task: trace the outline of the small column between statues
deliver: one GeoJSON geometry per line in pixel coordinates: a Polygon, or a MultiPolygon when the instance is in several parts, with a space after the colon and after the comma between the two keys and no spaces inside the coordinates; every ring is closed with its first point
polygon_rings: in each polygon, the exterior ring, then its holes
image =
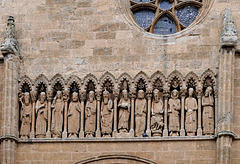
{"type": "Polygon", "coordinates": [[[131,120],[130,135],[132,137],[134,137],[135,133],[134,135],[134,111],[135,107],[134,109],[135,104],[135,100],[136,96],[135,92],[135,88],[131,88],[130,94],[131,98],[131,120]]]}
{"type": "Polygon", "coordinates": [[[185,84],[185,82],[181,88],[181,123],[180,136],[185,136],[185,128],[184,130],[185,116],[184,118],[185,114],[185,100],[187,89],[185,84]]]}
{"type": "Polygon", "coordinates": [[[67,130],[67,122],[68,108],[69,93],[69,91],[68,90],[64,90],[63,93],[64,107],[64,130],[62,136],[62,138],[66,139],[68,135],[67,130]]]}
{"type": "Polygon", "coordinates": [[[168,135],[168,100],[170,92],[170,88],[167,83],[166,83],[163,90],[164,102],[164,124],[163,137],[169,136],[168,135]]]}
{"type": "Polygon", "coordinates": [[[84,111],[85,107],[84,109],[84,103],[86,99],[86,91],[80,91],[79,96],[80,94],[81,104],[81,118],[80,123],[81,121],[80,125],[80,129],[79,138],[84,138],[84,121],[85,123],[84,119],[85,121],[84,117],[84,113],[85,109],[84,111]]]}
{"type": "Polygon", "coordinates": [[[48,108],[48,126],[46,136],[46,138],[51,138],[51,102],[53,98],[53,91],[52,90],[48,90],[47,93],[48,108]]]}
{"type": "Polygon", "coordinates": [[[118,107],[117,100],[118,102],[119,90],[117,89],[115,89],[113,95],[114,93],[114,124],[113,137],[117,137],[117,126],[118,120],[117,115],[118,107]]]}
{"type": "Polygon", "coordinates": [[[150,121],[151,119],[151,104],[152,92],[152,88],[149,88],[147,91],[147,126],[146,135],[147,133],[148,137],[151,137],[150,121]]]}
{"type": "Polygon", "coordinates": [[[33,105],[32,108],[32,123],[31,127],[30,138],[35,138],[35,120],[36,116],[35,107],[37,95],[37,91],[34,91],[34,90],[30,92],[33,105]]]}
{"type": "Polygon", "coordinates": [[[100,107],[101,95],[101,91],[96,91],[97,106],[97,124],[96,137],[101,137],[100,122],[100,107]]]}
{"type": "Polygon", "coordinates": [[[202,94],[202,88],[200,84],[199,85],[197,89],[197,93],[198,103],[198,123],[197,136],[202,136],[202,124],[201,126],[202,122],[202,112],[201,108],[202,104],[201,106],[202,94]]]}

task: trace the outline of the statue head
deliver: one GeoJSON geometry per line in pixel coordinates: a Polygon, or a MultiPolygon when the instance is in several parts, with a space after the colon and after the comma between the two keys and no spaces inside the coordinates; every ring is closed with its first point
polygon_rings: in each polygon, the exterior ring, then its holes
{"type": "Polygon", "coordinates": [[[144,91],[143,90],[139,90],[138,93],[138,97],[139,99],[143,99],[144,97],[144,91]]]}
{"type": "Polygon", "coordinates": [[[179,92],[175,89],[172,91],[171,97],[174,99],[177,99],[178,97],[179,92]]]}
{"type": "Polygon", "coordinates": [[[193,93],[194,89],[193,91],[193,88],[189,88],[189,96],[192,97],[193,93]]]}
{"type": "Polygon", "coordinates": [[[41,92],[40,95],[40,103],[43,104],[45,102],[46,98],[46,93],[45,92],[41,92]]]}
{"type": "Polygon", "coordinates": [[[56,96],[57,99],[61,99],[62,97],[62,92],[61,91],[57,91],[56,96]]]}
{"type": "Polygon", "coordinates": [[[72,100],[73,102],[77,102],[78,100],[78,93],[77,92],[73,92],[72,96],[72,100]]]}
{"type": "Polygon", "coordinates": [[[205,92],[205,97],[207,97],[211,95],[212,93],[212,88],[211,87],[207,87],[207,88],[205,92]]]}
{"type": "Polygon", "coordinates": [[[30,101],[30,96],[29,92],[25,92],[24,95],[24,99],[25,105],[29,105],[30,101]]]}
{"type": "Polygon", "coordinates": [[[109,97],[109,93],[106,89],[103,93],[103,96],[104,104],[108,104],[109,97]]]}
{"type": "Polygon", "coordinates": [[[159,100],[159,90],[158,89],[154,89],[153,94],[153,95],[155,102],[158,102],[159,100]]]}
{"type": "Polygon", "coordinates": [[[129,100],[128,99],[128,94],[127,90],[123,90],[122,92],[122,96],[125,101],[129,100]]]}
{"type": "Polygon", "coordinates": [[[89,101],[92,103],[94,100],[94,94],[95,96],[94,91],[90,91],[89,94],[89,101]]]}

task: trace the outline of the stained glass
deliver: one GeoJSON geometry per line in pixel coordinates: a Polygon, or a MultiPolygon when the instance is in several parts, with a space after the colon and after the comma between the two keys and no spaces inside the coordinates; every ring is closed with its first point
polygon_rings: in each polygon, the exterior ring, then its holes
{"type": "Polygon", "coordinates": [[[184,7],[178,10],[177,12],[177,16],[179,20],[183,25],[187,27],[188,26],[195,20],[199,12],[199,9],[195,7],[189,6],[185,7],[184,7]]]}
{"type": "Polygon", "coordinates": [[[155,12],[150,10],[141,10],[139,11],[133,13],[133,14],[136,21],[140,26],[141,27],[144,29],[148,27],[151,23],[153,20],[155,16],[155,12]]]}
{"type": "Polygon", "coordinates": [[[160,3],[160,8],[164,10],[167,10],[171,8],[172,7],[172,3],[168,0],[162,0],[160,3]]]}
{"type": "Polygon", "coordinates": [[[132,0],[139,3],[140,2],[150,2],[154,0],[132,0]]]}
{"type": "Polygon", "coordinates": [[[155,34],[165,35],[172,34],[177,32],[176,26],[173,20],[168,17],[164,16],[166,17],[161,18],[157,24],[156,25],[154,31],[155,34]]]}

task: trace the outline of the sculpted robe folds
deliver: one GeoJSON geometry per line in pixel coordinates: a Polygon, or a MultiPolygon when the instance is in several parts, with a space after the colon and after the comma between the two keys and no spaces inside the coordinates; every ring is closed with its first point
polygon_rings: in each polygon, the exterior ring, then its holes
{"type": "Polygon", "coordinates": [[[80,125],[80,120],[81,106],[79,101],[75,102],[71,102],[69,106],[68,115],[68,133],[73,134],[77,134],[79,133],[80,125]]]}
{"type": "Polygon", "coordinates": [[[185,126],[186,132],[191,133],[195,133],[197,128],[197,118],[196,114],[197,106],[197,102],[195,98],[191,97],[190,97],[186,99],[185,106],[185,110],[187,111],[186,114],[185,126]]]}
{"type": "Polygon", "coordinates": [[[37,136],[41,137],[45,136],[46,132],[47,124],[47,119],[48,115],[47,110],[48,112],[47,107],[47,101],[43,101],[45,102],[43,104],[38,100],[36,104],[36,112],[37,116],[36,123],[36,136],[39,137],[37,136]]]}
{"type": "Polygon", "coordinates": [[[119,103],[118,107],[119,107],[118,125],[118,129],[120,130],[124,130],[128,131],[129,129],[129,124],[130,108],[130,99],[127,100],[127,101],[122,98],[119,103]]]}
{"type": "Polygon", "coordinates": [[[108,102],[108,104],[105,104],[103,100],[101,108],[102,114],[101,112],[102,116],[101,121],[102,134],[111,134],[112,132],[113,116],[113,104],[111,99],[109,99],[108,102]]]}
{"type": "Polygon", "coordinates": [[[213,134],[214,132],[214,108],[213,110],[214,101],[213,96],[209,95],[210,96],[203,96],[202,99],[203,113],[202,118],[203,116],[202,124],[203,122],[203,133],[206,134],[213,134]]]}
{"type": "Polygon", "coordinates": [[[31,104],[27,105],[23,104],[21,111],[20,116],[21,123],[20,136],[29,136],[29,135],[31,128],[31,121],[32,113],[31,115],[32,111],[32,106],[31,104]]]}
{"type": "Polygon", "coordinates": [[[52,129],[53,135],[58,135],[56,136],[61,137],[63,125],[63,113],[64,103],[62,99],[56,99],[56,103],[55,101],[53,105],[55,105],[55,106],[52,113],[52,129]]]}
{"type": "Polygon", "coordinates": [[[95,132],[96,128],[96,101],[95,99],[92,103],[88,100],[86,104],[85,111],[85,130],[86,134],[93,134],[95,132]]]}
{"type": "Polygon", "coordinates": [[[158,130],[162,128],[163,126],[163,103],[161,99],[157,102],[153,101],[152,104],[152,112],[151,123],[151,127],[152,131],[158,130]]]}
{"type": "Polygon", "coordinates": [[[180,119],[179,112],[181,108],[181,104],[179,99],[170,99],[168,104],[169,104],[169,131],[176,132],[178,132],[180,129],[180,119]]]}
{"type": "Polygon", "coordinates": [[[135,121],[136,125],[134,126],[136,126],[135,131],[136,136],[138,137],[142,136],[143,132],[144,134],[146,123],[146,117],[147,107],[147,103],[145,99],[138,99],[136,100],[135,109],[135,121]]]}

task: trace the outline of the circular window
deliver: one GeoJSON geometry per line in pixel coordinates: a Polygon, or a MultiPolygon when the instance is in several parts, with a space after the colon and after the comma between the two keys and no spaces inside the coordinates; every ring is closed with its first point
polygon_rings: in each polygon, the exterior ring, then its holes
{"type": "Polygon", "coordinates": [[[196,22],[200,16],[203,12],[207,2],[210,1],[202,0],[130,0],[130,8],[134,19],[137,24],[143,29],[148,32],[161,35],[167,35],[176,33],[181,31],[185,29],[196,22]]]}

